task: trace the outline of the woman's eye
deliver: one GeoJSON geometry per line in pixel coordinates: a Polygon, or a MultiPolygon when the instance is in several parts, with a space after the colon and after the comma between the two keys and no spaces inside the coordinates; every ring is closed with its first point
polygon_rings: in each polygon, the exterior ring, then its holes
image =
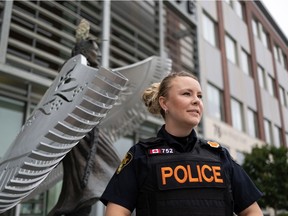
{"type": "Polygon", "coordinates": [[[188,92],[184,92],[183,95],[191,96],[189,95],[192,95],[188,92]]]}
{"type": "Polygon", "coordinates": [[[200,99],[202,99],[204,97],[201,95],[196,96],[200,99]]]}

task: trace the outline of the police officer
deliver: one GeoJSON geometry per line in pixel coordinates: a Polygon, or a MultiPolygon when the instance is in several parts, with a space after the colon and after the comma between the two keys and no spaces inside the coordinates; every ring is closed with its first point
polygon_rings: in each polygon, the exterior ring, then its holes
{"type": "Polygon", "coordinates": [[[255,186],[242,168],[232,160],[228,151],[215,142],[208,141],[198,138],[194,129],[200,122],[203,110],[202,93],[200,85],[196,77],[186,72],[170,73],[159,83],[152,84],[143,94],[142,98],[151,114],[161,114],[165,122],[156,137],[141,141],[132,147],[128,152],[112,178],[100,199],[106,206],[106,216],[128,216],[136,209],[136,216],[170,216],[219,215],[223,216],[237,214],[242,216],[249,215],[257,216],[263,215],[257,203],[262,194],[255,186]]]}

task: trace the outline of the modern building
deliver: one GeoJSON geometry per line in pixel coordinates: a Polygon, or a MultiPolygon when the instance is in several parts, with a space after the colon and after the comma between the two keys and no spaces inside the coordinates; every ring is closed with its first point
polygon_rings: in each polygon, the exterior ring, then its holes
{"type": "MultiPolygon", "coordinates": [[[[0,1],[0,116],[1,158],[26,120],[56,76],[59,68],[71,56],[71,50],[75,43],[75,29],[82,17],[91,22],[91,34],[99,38],[102,55],[102,66],[115,68],[135,63],[153,55],[168,57],[173,61],[172,70],[177,71],[183,70],[196,74],[201,81],[204,98],[205,113],[197,132],[208,139],[215,140],[227,147],[232,155],[240,164],[243,160],[243,152],[249,152],[252,146],[265,144],[288,147],[288,66],[287,62],[288,48],[288,40],[261,1],[240,1],[236,0],[206,1],[179,0],[175,1],[57,1],[10,1],[0,1]]],[[[61,187],[60,183],[49,191],[19,205],[6,215],[46,215],[55,203],[61,187]]],[[[119,150],[120,157],[141,137],[153,136],[163,122],[157,117],[151,116],[144,124],[133,133],[118,140],[115,145],[119,150]]],[[[97,203],[92,215],[103,215],[103,206],[97,203]]]]}

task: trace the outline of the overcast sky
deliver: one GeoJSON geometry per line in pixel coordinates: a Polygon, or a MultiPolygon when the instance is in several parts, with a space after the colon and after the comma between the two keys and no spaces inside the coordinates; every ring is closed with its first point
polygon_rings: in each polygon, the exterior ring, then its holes
{"type": "Polygon", "coordinates": [[[286,36],[287,39],[288,37],[288,1],[286,0],[261,0],[264,5],[278,25],[283,32],[286,36]]]}

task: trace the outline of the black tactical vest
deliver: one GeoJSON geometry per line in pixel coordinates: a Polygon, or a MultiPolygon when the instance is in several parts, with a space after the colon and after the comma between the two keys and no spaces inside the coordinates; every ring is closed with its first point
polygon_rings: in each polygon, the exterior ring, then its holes
{"type": "Polygon", "coordinates": [[[206,141],[198,140],[192,152],[182,153],[177,152],[166,144],[163,140],[157,138],[144,143],[139,143],[146,149],[148,160],[149,174],[140,188],[136,209],[137,216],[207,216],[211,215],[218,216],[228,216],[233,215],[233,203],[229,178],[229,172],[223,170],[223,165],[220,159],[222,151],[221,147],[217,148],[210,147],[206,141]]]}

